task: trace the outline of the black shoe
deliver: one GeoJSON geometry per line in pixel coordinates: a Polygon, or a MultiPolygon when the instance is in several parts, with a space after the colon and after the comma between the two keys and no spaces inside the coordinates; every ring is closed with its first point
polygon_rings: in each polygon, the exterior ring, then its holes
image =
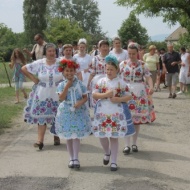
{"type": "Polygon", "coordinates": [[[34,143],[34,145],[33,146],[37,148],[39,148],[39,150],[43,150],[41,149],[45,146],[44,145],[41,141],[40,143],[34,143]]]}
{"type": "Polygon", "coordinates": [[[123,149],[123,153],[126,155],[130,154],[131,148],[127,146],[123,149]]]}
{"type": "Polygon", "coordinates": [[[177,97],[176,93],[173,93],[172,98],[175,99],[177,97]]]}
{"type": "Polygon", "coordinates": [[[70,160],[68,166],[68,168],[74,168],[74,160],[70,160]]]}
{"type": "Polygon", "coordinates": [[[138,152],[138,148],[137,145],[132,145],[132,151],[134,152],[138,152]]]}
{"type": "Polygon", "coordinates": [[[79,169],[80,167],[80,163],[78,159],[74,159],[73,162],[73,164],[74,168],[79,169]],[[74,162],[79,162],[77,164],[74,162]]]}
{"type": "Polygon", "coordinates": [[[172,94],[170,93],[168,97],[168,98],[172,98],[172,94]]]}
{"type": "Polygon", "coordinates": [[[54,136],[54,144],[55,146],[60,145],[60,138],[58,136],[54,136]]]}
{"type": "Polygon", "coordinates": [[[104,165],[108,165],[109,163],[110,158],[111,154],[111,151],[109,155],[107,154],[104,155],[109,157],[109,159],[108,160],[104,159],[103,158],[103,163],[104,165]]]}
{"type": "Polygon", "coordinates": [[[111,171],[117,171],[117,165],[116,163],[111,163],[110,168],[111,171]],[[115,165],[116,167],[112,167],[112,165],[115,165]]]}

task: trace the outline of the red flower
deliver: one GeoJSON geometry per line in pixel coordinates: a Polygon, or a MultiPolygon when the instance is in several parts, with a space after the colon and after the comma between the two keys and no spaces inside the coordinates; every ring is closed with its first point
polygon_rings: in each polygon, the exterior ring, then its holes
{"type": "Polygon", "coordinates": [[[136,71],[135,75],[138,76],[140,76],[142,74],[138,71],[136,71]]]}
{"type": "Polygon", "coordinates": [[[130,104],[129,107],[130,110],[134,110],[135,109],[135,105],[134,104],[130,104]]]}
{"type": "Polygon", "coordinates": [[[102,93],[105,93],[107,89],[105,87],[103,88],[102,89],[102,93]]]}
{"type": "Polygon", "coordinates": [[[112,121],[109,117],[106,121],[106,123],[111,123],[112,121]]]}
{"type": "Polygon", "coordinates": [[[99,89],[99,86],[97,84],[95,88],[98,89],[99,89]]]}
{"type": "Polygon", "coordinates": [[[59,72],[63,72],[64,69],[60,67],[58,69],[59,72]]]}
{"type": "Polygon", "coordinates": [[[106,127],[106,122],[103,122],[102,125],[102,127],[106,127]]]}
{"type": "Polygon", "coordinates": [[[126,86],[125,91],[128,92],[129,90],[128,86],[126,86]]]}
{"type": "Polygon", "coordinates": [[[125,74],[126,76],[130,75],[130,71],[126,71],[125,74]]]}
{"type": "Polygon", "coordinates": [[[146,102],[146,101],[143,97],[140,101],[141,104],[145,104],[146,102]]]}
{"type": "Polygon", "coordinates": [[[112,122],[112,127],[116,127],[117,126],[116,122],[112,122]]]}

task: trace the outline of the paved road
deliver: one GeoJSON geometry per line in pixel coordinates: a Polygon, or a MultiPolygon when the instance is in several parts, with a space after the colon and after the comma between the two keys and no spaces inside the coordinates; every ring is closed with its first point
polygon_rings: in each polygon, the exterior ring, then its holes
{"type": "Polygon", "coordinates": [[[82,140],[80,156],[81,167],[80,171],[71,170],[67,167],[68,161],[68,157],[64,139],[61,143],[61,146],[53,147],[53,137],[47,132],[45,139],[45,147],[43,151],[38,151],[31,146],[35,141],[37,136],[37,132],[36,128],[22,122],[22,116],[14,122],[13,129],[8,131],[4,135],[0,136],[0,190],[98,190],[186,190],[190,190],[190,124],[190,100],[183,95],[174,100],[172,99],[167,99],[167,90],[162,91],[154,94],[154,99],[157,117],[156,122],[151,125],[146,125],[142,126],[139,141],[139,153],[134,153],[127,156],[123,156],[122,151],[124,141],[120,138],[120,147],[118,163],[120,169],[116,172],[111,172],[108,167],[102,165],[103,152],[100,146],[98,139],[92,136],[86,139],[82,140]]]}

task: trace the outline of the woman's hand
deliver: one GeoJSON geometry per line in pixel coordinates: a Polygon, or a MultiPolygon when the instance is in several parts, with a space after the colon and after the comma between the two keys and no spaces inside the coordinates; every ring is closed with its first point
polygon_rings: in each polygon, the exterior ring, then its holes
{"type": "Polygon", "coordinates": [[[38,78],[34,78],[33,82],[37,85],[39,83],[39,79],[38,78]]]}

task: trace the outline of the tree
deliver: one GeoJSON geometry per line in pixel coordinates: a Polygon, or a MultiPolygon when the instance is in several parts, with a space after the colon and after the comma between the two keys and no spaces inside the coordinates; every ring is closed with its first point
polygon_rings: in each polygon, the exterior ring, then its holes
{"type": "Polygon", "coordinates": [[[190,33],[190,0],[183,0],[185,1],[179,0],[117,0],[116,3],[121,6],[134,7],[135,12],[139,14],[143,13],[147,16],[153,17],[156,16],[163,16],[163,20],[164,22],[168,22],[171,25],[173,25],[177,23],[178,22],[182,25],[180,26],[187,28],[187,29],[190,33]]]}
{"type": "Polygon", "coordinates": [[[73,23],[69,23],[71,22],[67,19],[61,18],[63,19],[58,19],[54,18],[53,20],[52,18],[47,28],[44,32],[48,41],[50,42],[57,43],[55,42],[59,39],[63,40],[64,44],[69,43],[71,43],[76,40],[78,41],[79,38],[86,38],[89,42],[90,38],[89,35],[88,35],[84,32],[82,28],[80,28],[77,22],[73,23]]]}
{"type": "Polygon", "coordinates": [[[31,44],[33,41],[34,35],[38,33],[43,33],[43,30],[45,30],[47,25],[46,18],[46,6],[48,2],[48,0],[24,0],[23,7],[24,15],[23,13],[24,23],[24,27],[27,38],[28,36],[28,40],[31,44]]]}
{"type": "Polygon", "coordinates": [[[86,32],[90,34],[100,34],[101,36],[101,28],[99,25],[99,17],[101,12],[99,11],[97,2],[93,0],[50,0],[48,5],[49,9],[50,15],[52,18],[64,18],[69,19],[71,23],[73,22],[77,22],[80,27],[86,32]]]}
{"type": "Polygon", "coordinates": [[[131,12],[128,18],[124,21],[123,22],[121,27],[118,31],[118,33],[124,45],[129,39],[133,39],[136,42],[142,45],[145,45],[148,41],[149,38],[147,34],[147,30],[143,27],[141,25],[138,18],[137,18],[133,12],[131,12]]]}
{"type": "Polygon", "coordinates": [[[17,41],[17,39],[16,39],[14,34],[11,29],[6,26],[5,24],[1,23],[0,24],[0,52],[3,54],[1,55],[5,61],[10,61],[10,57],[13,49],[15,48],[17,41]]]}

